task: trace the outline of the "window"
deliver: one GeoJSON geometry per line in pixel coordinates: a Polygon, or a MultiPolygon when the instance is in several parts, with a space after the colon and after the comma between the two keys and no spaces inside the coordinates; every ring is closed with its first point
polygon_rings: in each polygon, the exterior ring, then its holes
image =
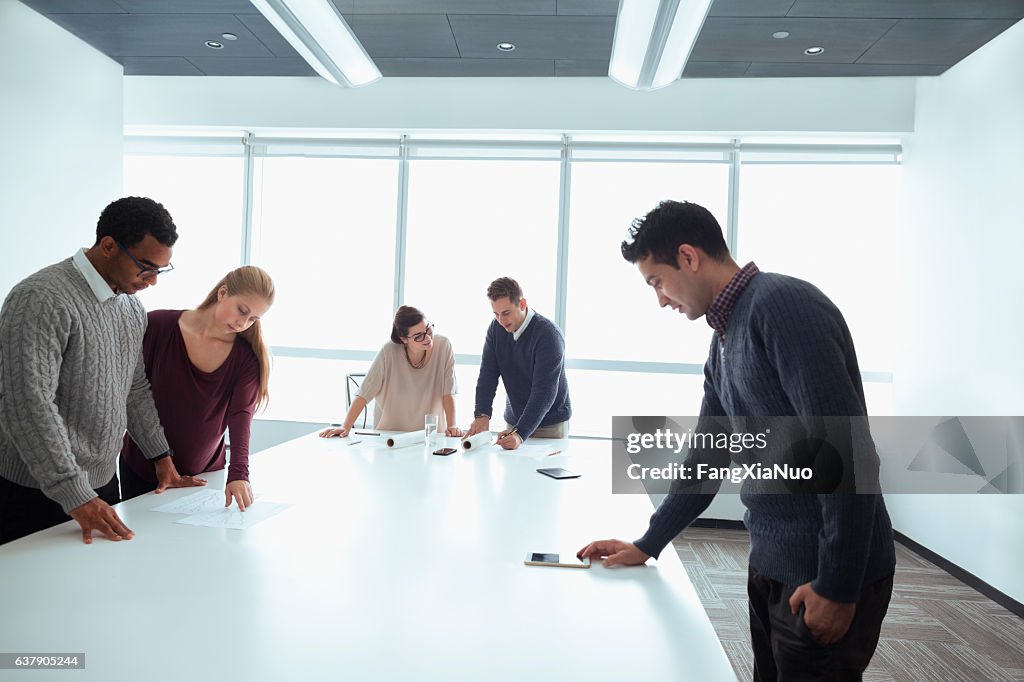
{"type": "Polygon", "coordinates": [[[702,321],[691,322],[668,308],[659,309],[654,290],[644,282],[635,265],[628,264],[621,256],[620,246],[634,218],[641,217],[666,199],[695,201],[712,211],[725,231],[727,220],[729,166],[724,163],[579,163],[573,164],[572,177],[569,262],[566,328],[568,356],[573,358],[688,363],[703,363],[707,355],[712,330],[702,321]]]}
{"type": "Polygon", "coordinates": [[[273,345],[290,347],[377,350],[389,339],[393,316],[396,208],[397,204],[397,161],[377,159],[275,157],[259,159],[257,177],[261,179],[254,191],[253,262],[267,270],[276,283],[276,303],[267,321],[268,335],[273,345]]]}
{"type": "Polygon", "coordinates": [[[157,285],[145,290],[138,295],[147,309],[187,309],[197,307],[209,292],[226,273],[240,265],[243,223],[243,164],[240,152],[234,156],[185,156],[166,154],[126,155],[124,159],[124,190],[126,196],[147,196],[164,205],[174,220],[179,236],[172,255],[174,271],[158,278],[157,285]]]}
{"type": "Polygon", "coordinates": [[[404,301],[421,309],[437,326],[437,332],[449,337],[457,354],[481,354],[486,328],[494,317],[486,293],[487,286],[498,277],[509,276],[520,282],[529,306],[547,317],[554,318],[559,184],[559,164],[547,161],[414,160],[409,163],[408,239],[404,301]]]}
{"type": "Polygon", "coordinates": [[[257,416],[267,419],[340,423],[344,420],[347,410],[345,399],[346,376],[351,373],[366,373],[372,360],[334,360],[318,358],[283,357],[274,357],[270,378],[270,400],[265,411],[257,416]]]}
{"type": "Polygon", "coordinates": [[[584,370],[572,369],[567,371],[573,414],[570,423],[571,435],[612,436],[612,416],[643,415],[698,415],[703,395],[703,374],[680,374],[584,370]]]}
{"type": "MultiPolygon", "coordinates": [[[[725,140],[609,136],[567,141],[569,185],[562,187],[564,137],[524,134],[493,141],[484,133],[397,136],[369,133],[356,139],[253,138],[252,223],[247,236],[243,223],[246,169],[238,139],[133,140],[125,160],[125,193],[152,197],[168,207],[182,234],[172,259],[177,269],[141,295],[147,307],[194,308],[224,273],[239,264],[248,243],[252,262],[266,269],[277,283],[277,299],[264,327],[275,356],[268,418],[338,422],[344,417],[345,374],[366,372],[379,348],[389,341],[396,290],[403,302],[418,307],[453,344],[457,357],[457,421],[463,427],[472,419],[483,338],[493,315],[485,295],[487,285],[500,275],[518,279],[531,308],[554,320],[564,310],[573,435],[609,436],[613,414],[695,415],[703,394],[702,370],[712,333],[707,324],[658,307],[654,292],[619,252],[630,224],[666,199],[687,200],[706,206],[727,233],[731,207],[738,207],[734,248],[740,265],[753,259],[762,269],[799,277],[819,286],[841,309],[855,338],[871,414],[891,414],[892,308],[888,303],[897,275],[900,175],[897,147],[880,144],[811,148],[797,144],[734,144],[725,140]],[[569,210],[564,298],[559,300],[559,209],[569,210]],[[731,154],[739,148],[741,162],[735,188],[731,154]]],[[[491,426],[503,428],[504,390],[499,382],[491,426]]]]}

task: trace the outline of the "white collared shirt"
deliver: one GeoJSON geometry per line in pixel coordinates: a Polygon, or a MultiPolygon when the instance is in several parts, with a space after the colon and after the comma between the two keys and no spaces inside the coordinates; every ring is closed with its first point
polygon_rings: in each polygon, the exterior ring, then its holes
{"type": "Polygon", "coordinates": [[[114,292],[110,286],[103,278],[88,259],[86,255],[86,249],[84,247],[74,254],[72,259],[75,266],[81,273],[92,290],[98,301],[101,303],[115,296],[114,292]]]}
{"type": "Polygon", "coordinates": [[[534,310],[532,308],[528,308],[524,321],[517,330],[513,333],[513,337],[514,341],[518,341],[518,340],[522,334],[526,329],[535,314],[534,310]]]}

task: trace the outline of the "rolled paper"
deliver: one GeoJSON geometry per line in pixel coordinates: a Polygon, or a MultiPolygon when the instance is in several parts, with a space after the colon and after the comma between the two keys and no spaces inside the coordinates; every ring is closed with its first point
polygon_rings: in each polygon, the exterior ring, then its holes
{"type": "Polygon", "coordinates": [[[488,431],[484,431],[468,438],[462,441],[462,445],[465,450],[469,450],[484,447],[491,444],[492,433],[488,431]]]}
{"type": "Polygon", "coordinates": [[[425,435],[423,430],[419,430],[410,432],[388,436],[386,440],[387,447],[392,448],[399,448],[417,444],[425,443],[425,435]]]}

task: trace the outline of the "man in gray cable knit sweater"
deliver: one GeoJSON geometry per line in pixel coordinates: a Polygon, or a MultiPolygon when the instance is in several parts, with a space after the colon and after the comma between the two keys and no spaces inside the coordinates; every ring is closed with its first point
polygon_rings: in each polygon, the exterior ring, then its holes
{"type": "MultiPolygon", "coordinates": [[[[852,337],[839,310],[818,289],[804,281],[772,273],[760,273],[752,262],[741,268],[731,258],[719,224],[707,210],[693,203],[666,201],[632,225],[631,242],[622,242],[622,254],[654,289],[659,302],[694,320],[704,316],[714,332],[705,372],[704,393],[697,430],[705,433],[748,417],[842,418],[840,424],[862,423],[867,411],[852,337]]],[[[755,681],[795,679],[860,680],[874,652],[892,591],[895,557],[892,529],[881,494],[877,494],[877,455],[870,446],[850,450],[861,470],[873,473],[875,482],[858,480],[856,489],[870,494],[835,493],[801,494],[755,494],[745,487],[741,498],[747,509],[744,520],[750,532],[749,606],[755,681]]],[[[641,564],[657,554],[708,507],[717,487],[684,493],[685,484],[674,480],[672,489],[651,518],[646,534],[632,543],[615,540],[596,541],[581,550],[580,556],[606,557],[605,566],[641,564]]]]}
{"type": "Polygon", "coordinates": [[[178,233],[165,207],[147,198],[127,197],[109,204],[99,217],[94,245],[21,281],[9,293],[0,312],[0,544],[75,518],[81,527],[84,542],[89,543],[94,530],[112,540],[131,539],[133,535],[110,505],[120,502],[116,464],[126,428],[148,457],[155,460],[161,489],[206,484],[202,480],[177,475],[149,387],[141,352],[147,315],[134,293],[156,284],[159,274],[171,270],[170,257],[178,233]]]}

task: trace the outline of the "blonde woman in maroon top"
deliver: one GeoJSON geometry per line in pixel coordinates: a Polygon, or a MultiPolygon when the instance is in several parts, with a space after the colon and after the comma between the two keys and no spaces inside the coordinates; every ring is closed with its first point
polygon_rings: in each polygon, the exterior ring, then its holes
{"type": "MultiPolygon", "coordinates": [[[[248,476],[250,426],[255,410],[268,400],[269,355],[262,338],[261,319],[274,301],[274,285],[268,274],[256,266],[244,266],[228,273],[195,310],[159,310],[150,312],[142,349],[146,370],[159,416],[173,453],[175,467],[184,476],[223,469],[226,463],[225,430],[230,434],[230,461],[225,492],[225,507],[234,501],[242,511],[254,502],[248,476]]],[[[147,461],[135,443],[126,434],[120,460],[122,499],[128,499],[154,490],[159,493],[152,460],[147,461]]]]}

